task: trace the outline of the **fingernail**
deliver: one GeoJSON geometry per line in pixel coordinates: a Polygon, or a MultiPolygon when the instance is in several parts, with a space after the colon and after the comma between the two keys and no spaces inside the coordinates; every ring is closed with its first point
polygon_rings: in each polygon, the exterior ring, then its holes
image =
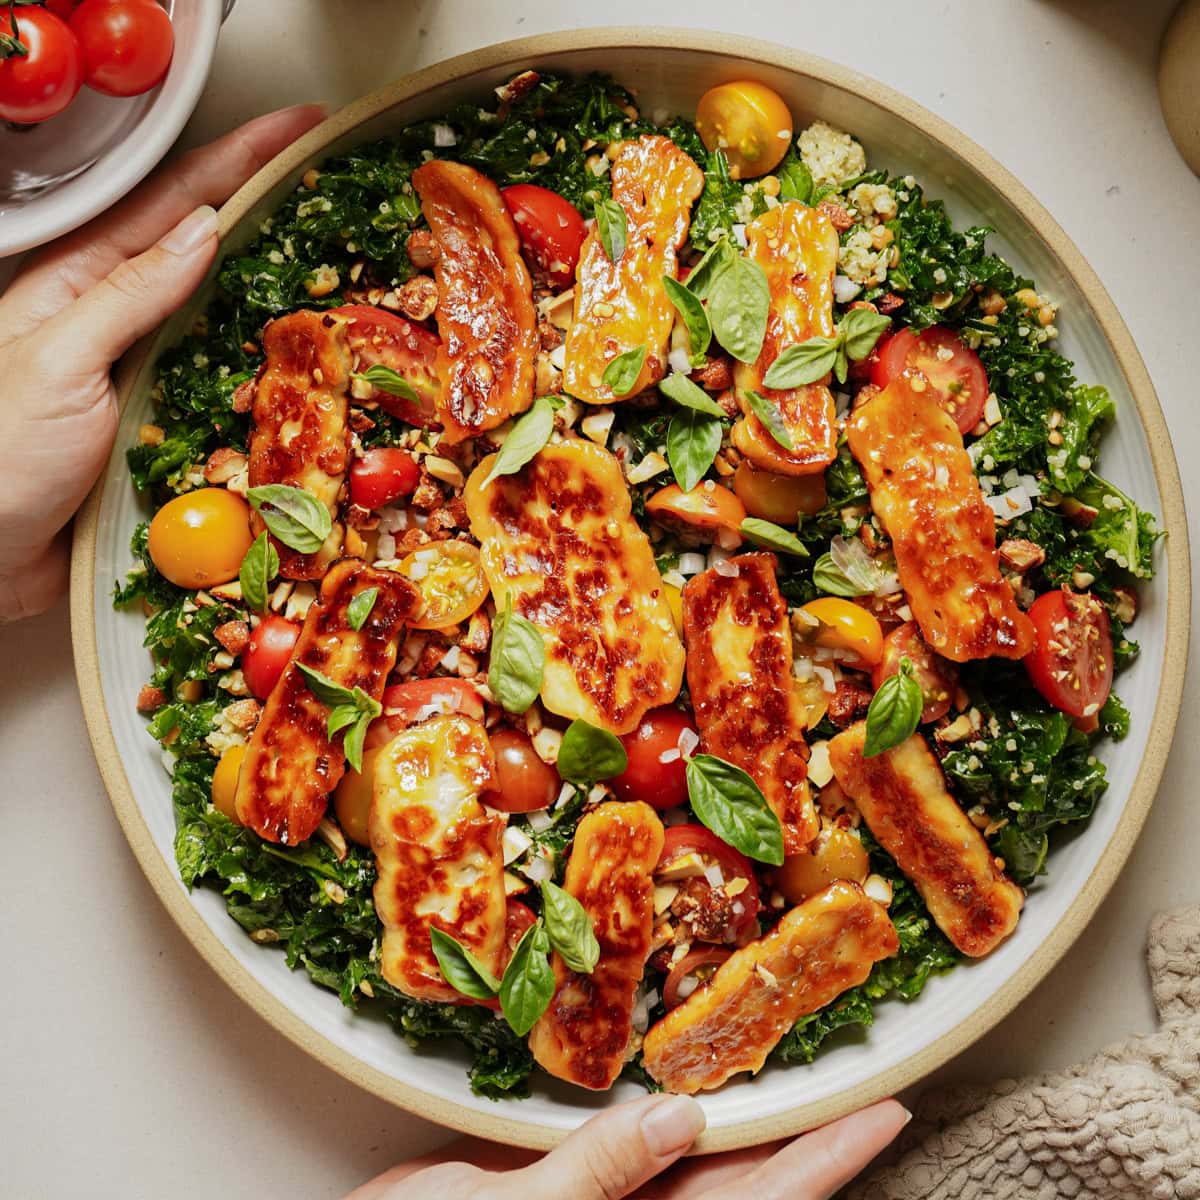
{"type": "Polygon", "coordinates": [[[704,1128],[706,1123],[703,1109],[695,1100],[685,1096],[671,1096],[660,1101],[643,1116],[640,1125],[643,1138],[650,1152],[659,1158],[687,1148],[704,1128]]]}
{"type": "Polygon", "coordinates": [[[161,240],[160,246],[170,253],[179,256],[189,255],[218,233],[218,221],[215,209],[206,205],[198,208],[185,218],[161,240]]]}
{"type": "Polygon", "coordinates": [[[902,1110],[904,1114],[904,1121],[901,1129],[913,1120],[913,1113],[901,1104],[902,1110]]]}

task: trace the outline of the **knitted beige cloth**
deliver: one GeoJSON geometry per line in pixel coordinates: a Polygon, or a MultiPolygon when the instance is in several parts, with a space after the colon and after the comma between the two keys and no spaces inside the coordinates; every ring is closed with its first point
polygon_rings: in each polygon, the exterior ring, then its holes
{"type": "Polygon", "coordinates": [[[1087,1062],[1066,1072],[985,1087],[961,1087],[923,1096],[901,1144],[898,1160],[851,1187],[847,1200],[1149,1200],[1200,1200],[1200,905],[1156,916],[1149,930],[1148,960],[1161,1029],[1109,1047],[1087,1062]]]}

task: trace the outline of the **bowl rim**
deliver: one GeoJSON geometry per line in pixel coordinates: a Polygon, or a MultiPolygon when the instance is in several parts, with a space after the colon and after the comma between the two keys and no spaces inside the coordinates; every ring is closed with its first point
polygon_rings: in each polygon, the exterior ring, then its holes
{"type": "MultiPolygon", "coordinates": [[[[490,45],[434,64],[353,102],[301,137],[253,176],[219,211],[222,238],[272,189],[335,140],[397,104],[464,77],[506,66],[533,66],[544,56],[585,49],[659,48],[757,62],[853,92],[918,129],[1000,188],[1079,287],[1125,378],[1143,427],[1161,500],[1168,570],[1164,664],[1155,708],[1138,771],[1113,834],[1062,920],[1001,988],[922,1051],[857,1087],[759,1119],[743,1121],[701,1134],[695,1152],[725,1151],[798,1134],[911,1085],[963,1050],[1006,1016],[1043,978],[1078,937],[1113,884],[1144,823],[1166,764],[1182,693],[1188,646],[1190,579],[1187,523],[1180,478],[1166,422],[1144,363],[1101,280],[1051,215],[1009,171],[953,126],[900,93],[860,73],[809,54],[748,37],[670,27],[599,27],[538,35],[490,45]]],[[[535,1149],[549,1149],[566,1135],[561,1129],[496,1113],[469,1109],[380,1071],[318,1034],[240,966],[201,917],[153,841],[125,773],[103,699],[94,616],[96,543],[103,482],[96,485],[76,520],[72,558],[70,608],[76,668],[86,722],[97,762],[119,821],[143,871],[180,929],[230,988],[285,1037],[344,1078],[403,1109],[457,1131],[535,1149]]],[[[127,354],[118,371],[118,391],[122,408],[148,360],[155,334],[127,354]]]]}

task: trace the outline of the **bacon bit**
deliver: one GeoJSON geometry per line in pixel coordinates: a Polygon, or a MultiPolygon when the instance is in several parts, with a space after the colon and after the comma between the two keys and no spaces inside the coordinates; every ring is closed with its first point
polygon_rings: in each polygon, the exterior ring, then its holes
{"type": "Polygon", "coordinates": [[[1001,563],[1012,570],[1022,573],[1041,565],[1045,560],[1045,551],[1035,543],[1026,539],[1014,538],[1003,541],[998,549],[1001,563]]]}
{"type": "Polygon", "coordinates": [[[724,354],[708,360],[704,366],[693,371],[688,378],[706,391],[721,393],[732,387],[733,381],[733,361],[730,355],[724,354]]]}
{"type": "Polygon", "coordinates": [[[536,71],[528,70],[518,74],[507,83],[495,88],[495,93],[503,105],[509,105],[520,99],[535,87],[540,80],[540,76],[536,71]]]}
{"type": "Polygon", "coordinates": [[[397,557],[409,554],[423,546],[429,544],[432,540],[426,532],[418,527],[413,527],[406,530],[401,536],[396,538],[396,553],[397,557]]]}
{"type": "Polygon", "coordinates": [[[250,732],[257,724],[263,707],[257,699],[243,699],[235,702],[227,707],[224,711],[223,716],[233,727],[243,732],[250,732]]]}
{"type": "Polygon", "coordinates": [[[407,243],[407,251],[411,264],[419,270],[429,270],[434,266],[440,254],[440,249],[432,233],[427,230],[417,230],[410,234],[407,243]]]}
{"type": "Polygon", "coordinates": [[[848,306],[848,311],[859,310],[866,310],[875,313],[880,312],[875,303],[867,300],[856,300],[848,306]]]}
{"type": "Polygon", "coordinates": [[[413,674],[420,678],[426,678],[432,675],[440,665],[449,647],[444,639],[439,636],[431,636],[418,658],[413,674]]]}
{"type": "Polygon", "coordinates": [[[840,728],[846,728],[868,710],[873,692],[864,684],[843,679],[836,682],[834,692],[829,702],[827,714],[831,722],[840,728]]]}
{"type": "Polygon", "coordinates": [[[736,417],[740,415],[740,407],[737,401],[734,389],[731,388],[719,394],[716,398],[717,402],[728,417],[736,417]]]}
{"type": "Polygon", "coordinates": [[[360,409],[356,408],[351,408],[349,414],[349,423],[352,429],[357,433],[365,433],[375,428],[376,422],[360,409]]]}
{"type": "Polygon", "coordinates": [[[466,632],[458,644],[465,650],[479,654],[487,650],[491,639],[491,621],[486,613],[481,609],[475,612],[469,619],[466,632]]]}
{"type": "Polygon", "coordinates": [[[350,504],[346,510],[346,523],[350,526],[361,531],[370,531],[376,529],[379,524],[379,517],[377,513],[355,504],[350,504]]]}
{"type": "Polygon", "coordinates": [[[905,302],[902,297],[893,292],[888,292],[878,299],[878,308],[881,314],[885,315],[889,315],[902,307],[905,302]]]}
{"type": "Polygon", "coordinates": [[[444,499],[443,492],[433,476],[422,462],[420,480],[410,500],[412,507],[427,512],[442,506],[444,499]]]}
{"type": "Polygon", "coordinates": [[[241,620],[233,620],[217,626],[214,630],[214,637],[219,644],[231,654],[236,656],[242,653],[249,641],[250,633],[248,624],[241,620]]]}
{"type": "Polygon", "coordinates": [[[843,206],[829,199],[818,202],[817,209],[826,215],[836,230],[840,233],[845,232],[854,224],[854,220],[849,211],[843,206]]]}
{"type": "Polygon", "coordinates": [[[252,409],[257,380],[251,379],[244,382],[235,389],[232,399],[232,409],[235,413],[242,414],[249,413],[252,409]]]}
{"type": "Polygon", "coordinates": [[[162,707],[168,699],[162,689],[146,684],[140,690],[136,701],[137,712],[144,714],[152,714],[162,707]]]}
{"type": "Polygon", "coordinates": [[[408,279],[396,292],[398,308],[405,316],[414,321],[423,321],[432,316],[436,310],[438,302],[438,290],[433,278],[427,275],[418,275],[408,279]]]}

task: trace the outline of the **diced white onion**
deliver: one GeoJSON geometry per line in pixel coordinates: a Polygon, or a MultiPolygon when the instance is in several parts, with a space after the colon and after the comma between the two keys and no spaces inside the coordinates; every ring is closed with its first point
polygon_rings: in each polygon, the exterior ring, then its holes
{"type": "Polygon", "coordinates": [[[824,691],[829,694],[834,694],[836,691],[836,682],[834,674],[830,668],[814,664],[813,671],[816,676],[821,682],[824,691]]]}
{"type": "Polygon", "coordinates": [[[524,830],[514,826],[510,826],[505,829],[502,839],[503,855],[503,861],[506,866],[518,858],[533,844],[532,840],[524,830]]]}
{"type": "Polygon", "coordinates": [[[551,879],[553,875],[553,867],[550,859],[537,857],[524,870],[524,874],[531,882],[538,883],[551,879]]]}
{"type": "Polygon", "coordinates": [[[731,228],[735,239],[740,248],[744,249],[748,247],[748,242],[746,234],[746,227],[744,223],[734,223],[731,228]]]}
{"type": "Polygon", "coordinates": [[[553,806],[556,808],[566,803],[573,797],[575,790],[574,785],[564,780],[553,806]]]}
{"type": "Polygon", "coordinates": [[[456,671],[458,667],[461,653],[460,646],[454,645],[449,648],[442,657],[440,665],[447,671],[456,671]]]}
{"type": "Polygon", "coordinates": [[[436,123],[433,127],[434,146],[438,148],[447,148],[455,146],[458,140],[454,131],[450,126],[443,123],[436,123]]]}
{"type": "Polygon", "coordinates": [[[984,497],[985,501],[992,510],[998,520],[1008,521],[1032,511],[1032,501],[1024,486],[1019,485],[1001,493],[984,497]]]}
{"type": "Polygon", "coordinates": [[[793,675],[799,681],[804,682],[811,678],[813,674],[813,664],[812,659],[806,656],[799,656],[794,659],[793,666],[793,675]]]}
{"type": "Polygon", "coordinates": [[[861,286],[848,277],[840,274],[835,276],[833,283],[833,291],[835,300],[841,304],[846,304],[854,300],[862,290],[861,286]]]}
{"type": "Polygon", "coordinates": [[[730,557],[730,551],[718,545],[714,545],[709,550],[707,554],[707,567],[710,569],[715,568],[716,564],[730,557]]]}
{"type": "Polygon", "coordinates": [[[668,357],[668,363],[672,371],[687,375],[692,370],[689,354],[685,348],[676,347],[671,350],[668,357]]]}
{"type": "Polygon", "coordinates": [[[739,568],[737,564],[727,559],[721,559],[713,565],[714,572],[721,576],[729,578],[736,578],[739,574],[739,568]]]}
{"type": "Polygon", "coordinates": [[[549,358],[551,364],[560,371],[565,370],[565,342],[550,351],[549,358]]]}
{"type": "Polygon", "coordinates": [[[681,755],[686,758],[692,754],[699,745],[700,740],[698,734],[692,729],[686,727],[681,730],[677,742],[677,746],[681,755]]]}
{"type": "Polygon", "coordinates": [[[677,568],[681,575],[689,576],[701,573],[706,569],[706,560],[704,555],[693,551],[680,553],[677,568]]]}
{"type": "Polygon", "coordinates": [[[527,814],[526,818],[530,828],[536,833],[542,833],[551,828],[554,824],[554,820],[546,810],[536,810],[527,814]]]}
{"type": "Polygon", "coordinates": [[[677,987],[677,995],[682,999],[686,999],[696,990],[699,985],[699,981],[695,975],[686,975],[679,983],[677,987]]]}
{"type": "Polygon", "coordinates": [[[425,578],[428,574],[429,567],[427,563],[418,561],[414,561],[409,569],[408,574],[409,579],[415,582],[425,578]]]}
{"type": "Polygon", "coordinates": [[[816,787],[824,787],[833,777],[833,770],[830,762],[828,741],[817,741],[812,744],[808,766],[808,778],[816,787]]]}
{"type": "Polygon", "coordinates": [[[717,532],[716,539],[717,545],[728,551],[736,550],[741,545],[742,539],[741,534],[736,530],[725,527],[721,527],[717,532]]]}
{"type": "Polygon", "coordinates": [[[681,758],[681,753],[678,747],[671,747],[664,750],[659,754],[658,759],[660,763],[666,764],[677,761],[681,758]]]}
{"type": "Polygon", "coordinates": [[[710,887],[715,889],[723,886],[725,881],[720,866],[716,864],[712,864],[705,867],[704,872],[704,876],[710,887]]]}

